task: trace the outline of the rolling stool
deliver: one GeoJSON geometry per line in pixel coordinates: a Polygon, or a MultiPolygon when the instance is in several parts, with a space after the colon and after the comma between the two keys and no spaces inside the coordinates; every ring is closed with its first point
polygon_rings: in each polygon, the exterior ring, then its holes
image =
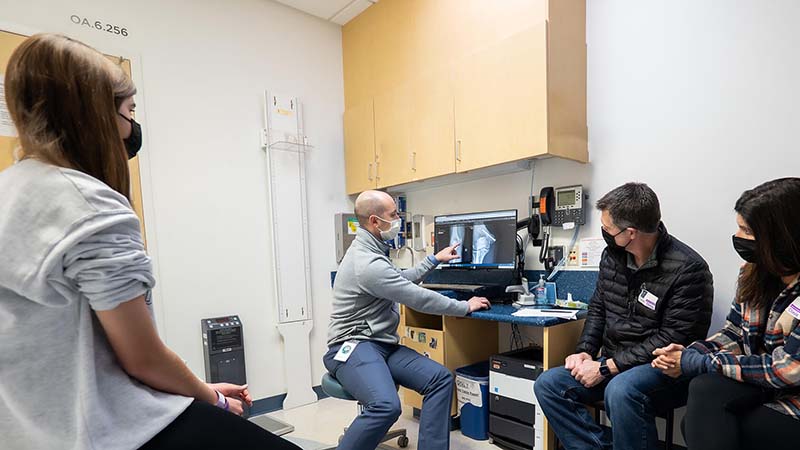
{"type": "MultiPolygon", "coordinates": [[[[327,373],[323,375],[321,386],[324,392],[331,397],[344,400],[356,401],[356,399],[348,392],[344,388],[331,374],[327,373]]],[[[402,448],[406,448],[409,443],[406,429],[394,429],[386,433],[380,442],[385,442],[397,438],[398,445],[402,448]]],[[[358,406],[359,414],[363,413],[363,406],[359,401],[358,406]]],[[[387,446],[379,445],[378,449],[391,450],[392,448],[387,446]]],[[[338,439],[341,441],[343,435],[338,439]]]]}

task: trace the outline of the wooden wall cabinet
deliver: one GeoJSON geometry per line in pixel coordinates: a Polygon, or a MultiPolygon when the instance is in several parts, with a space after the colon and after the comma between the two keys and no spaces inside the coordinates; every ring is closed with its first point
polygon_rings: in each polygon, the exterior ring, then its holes
{"type": "Polygon", "coordinates": [[[411,108],[407,85],[400,85],[380,95],[375,97],[375,139],[377,167],[377,187],[382,188],[400,184],[412,178],[412,167],[410,146],[409,123],[411,108]]]}
{"type": "Polygon", "coordinates": [[[364,164],[363,160],[349,156],[363,151],[347,147],[356,144],[346,136],[369,134],[367,130],[352,130],[358,126],[368,126],[368,122],[351,120],[364,105],[374,104],[375,180],[363,180],[363,167],[348,168],[347,192],[354,194],[370,187],[384,188],[459,172],[465,172],[504,163],[537,157],[556,156],[587,163],[585,0],[383,0],[369,8],[342,28],[345,99],[346,164],[364,164]],[[350,173],[356,174],[357,180],[350,180],[350,173]]]}
{"type": "Polygon", "coordinates": [[[355,193],[376,188],[376,170],[375,137],[373,102],[371,100],[348,110],[344,113],[345,166],[346,188],[348,193],[355,193]]]}
{"type": "Polygon", "coordinates": [[[411,161],[412,165],[411,181],[423,180],[455,172],[455,129],[454,100],[448,73],[433,73],[426,76],[417,77],[410,83],[411,115],[409,120],[411,161]]]}
{"type": "Polygon", "coordinates": [[[547,131],[547,68],[546,23],[542,24],[492,45],[459,61],[453,69],[456,128],[455,138],[457,147],[456,156],[457,171],[462,172],[506,162],[548,154],[547,131]]]}

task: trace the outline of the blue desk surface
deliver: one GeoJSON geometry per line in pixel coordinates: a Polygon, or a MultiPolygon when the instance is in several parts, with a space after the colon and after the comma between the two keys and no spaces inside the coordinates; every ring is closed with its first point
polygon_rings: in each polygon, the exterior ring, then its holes
{"type": "MultiPolygon", "coordinates": [[[[598,277],[598,271],[580,271],[566,270],[558,273],[555,278],[558,290],[559,298],[563,298],[565,293],[572,293],[575,299],[588,303],[592,296],[598,277]]],[[[516,324],[529,326],[546,327],[557,325],[568,322],[568,320],[555,318],[516,317],[512,315],[518,309],[510,305],[497,304],[492,306],[491,310],[485,310],[474,313],[467,317],[482,320],[486,320],[516,324]]],[[[526,271],[526,275],[532,286],[543,271],[526,271]]],[[[461,292],[460,295],[452,291],[438,291],[444,295],[464,300],[470,296],[461,292]]],[[[586,311],[580,311],[577,319],[582,319],[586,317],[586,311]]],[[[331,272],[331,284],[332,286],[337,272],[331,272]]]]}
{"type": "MultiPolygon", "coordinates": [[[[512,314],[520,309],[508,304],[493,304],[491,309],[478,311],[474,312],[467,316],[468,318],[509,323],[528,326],[544,327],[548,327],[569,322],[569,320],[549,317],[517,317],[512,314]]],[[[454,298],[458,298],[458,292],[442,290],[438,292],[446,296],[454,298]]],[[[577,318],[582,319],[586,317],[587,313],[585,310],[578,313],[577,318]]],[[[551,309],[555,308],[551,306],[542,308],[551,309]]]]}
{"type": "MultiPolygon", "coordinates": [[[[505,304],[493,304],[490,310],[483,310],[474,312],[466,317],[469,318],[509,323],[528,326],[544,327],[548,327],[568,322],[570,320],[548,317],[518,317],[511,315],[519,309],[511,305],[505,304]]],[[[579,311],[577,318],[582,319],[586,317],[586,311],[579,311]]],[[[553,307],[547,307],[547,309],[553,309],[553,307]]]]}

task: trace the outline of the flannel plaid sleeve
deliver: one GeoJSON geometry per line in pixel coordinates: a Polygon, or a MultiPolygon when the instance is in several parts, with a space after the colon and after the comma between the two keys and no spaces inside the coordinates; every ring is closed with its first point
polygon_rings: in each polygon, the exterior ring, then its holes
{"type": "Polygon", "coordinates": [[[730,353],[722,352],[715,355],[715,365],[722,374],[730,378],[771,388],[782,389],[796,387],[800,387],[800,324],[785,338],[785,344],[774,349],[771,354],[751,355],[735,355],[730,353]]]}
{"type": "Polygon", "coordinates": [[[723,352],[733,355],[742,355],[742,343],[743,339],[741,326],[742,322],[741,303],[734,301],[723,328],[712,336],[705,340],[692,343],[688,348],[692,348],[703,354],[713,354],[723,352]]]}

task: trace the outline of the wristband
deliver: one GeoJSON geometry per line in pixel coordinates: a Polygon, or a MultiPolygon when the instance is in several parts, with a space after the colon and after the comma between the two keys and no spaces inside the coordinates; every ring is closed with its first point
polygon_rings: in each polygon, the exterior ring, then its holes
{"type": "Polygon", "coordinates": [[[214,391],[217,393],[217,401],[216,406],[227,411],[229,410],[229,404],[227,398],[222,394],[218,391],[214,391]]]}

